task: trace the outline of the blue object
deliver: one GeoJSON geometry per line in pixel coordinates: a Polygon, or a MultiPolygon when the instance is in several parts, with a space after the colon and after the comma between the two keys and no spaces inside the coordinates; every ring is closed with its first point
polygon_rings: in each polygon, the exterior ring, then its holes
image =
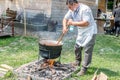
{"type": "Polygon", "coordinates": [[[70,33],[71,32],[75,31],[74,30],[74,26],[69,26],[70,33]]]}

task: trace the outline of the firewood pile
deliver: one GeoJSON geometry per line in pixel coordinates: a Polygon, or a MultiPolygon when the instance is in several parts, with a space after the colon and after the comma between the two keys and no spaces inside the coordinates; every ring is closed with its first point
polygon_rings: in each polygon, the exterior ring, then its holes
{"type": "Polygon", "coordinates": [[[4,77],[7,73],[9,71],[13,71],[13,67],[10,66],[6,64],[0,64],[0,78],[4,77]]]}

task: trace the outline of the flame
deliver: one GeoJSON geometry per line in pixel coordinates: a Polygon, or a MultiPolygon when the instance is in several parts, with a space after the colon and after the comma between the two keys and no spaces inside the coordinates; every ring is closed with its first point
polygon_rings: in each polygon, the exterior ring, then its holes
{"type": "Polygon", "coordinates": [[[55,60],[53,59],[49,59],[48,62],[49,66],[52,67],[53,67],[55,60]]]}

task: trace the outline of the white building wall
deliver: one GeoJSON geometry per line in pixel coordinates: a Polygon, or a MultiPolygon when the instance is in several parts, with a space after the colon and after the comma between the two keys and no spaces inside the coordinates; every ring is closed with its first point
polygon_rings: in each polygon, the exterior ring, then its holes
{"type": "MultiPolygon", "coordinates": [[[[62,22],[62,20],[64,16],[68,9],[66,5],[66,0],[52,0],[52,4],[51,15],[52,19],[59,22],[60,25],[62,22]]],[[[96,0],[77,0],[81,3],[82,3],[86,4],[91,7],[91,8],[93,12],[94,18],[96,15],[97,7],[96,0]]]]}

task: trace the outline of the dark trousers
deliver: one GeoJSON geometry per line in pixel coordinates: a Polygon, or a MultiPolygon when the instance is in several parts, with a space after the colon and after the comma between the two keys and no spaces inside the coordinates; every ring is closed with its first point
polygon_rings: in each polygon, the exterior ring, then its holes
{"type": "Polygon", "coordinates": [[[115,24],[116,35],[119,35],[120,29],[120,21],[116,21],[115,24]]]}
{"type": "Polygon", "coordinates": [[[75,56],[76,62],[81,62],[82,61],[82,69],[87,69],[89,66],[91,62],[92,58],[92,54],[95,42],[95,39],[96,35],[93,35],[93,36],[89,43],[84,47],[82,47],[77,44],[75,44],[75,56]],[[84,48],[84,59],[82,60],[82,51],[84,48]]]}

